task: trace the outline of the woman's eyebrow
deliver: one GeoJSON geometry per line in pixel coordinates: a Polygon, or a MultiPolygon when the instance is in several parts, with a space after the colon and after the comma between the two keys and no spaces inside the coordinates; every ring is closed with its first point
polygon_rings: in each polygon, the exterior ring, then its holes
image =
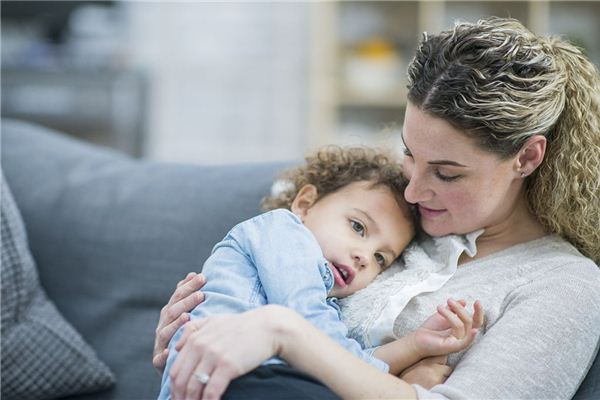
{"type": "MultiPolygon", "coordinates": [[[[467,166],[454,161],[448,160],[436,160],[432,161],[429,161],[428,164],[433,165],[449,165],[457,167],[469,168],[467,166]]],[[[405,141],[404,140],[403,132],[402,131],[400,135],[403,144],[405,148],[406,149],[410,151],[406,145],[405,141]]]]}
{"type": "Polygon", "coordinates": [[[433,161],[429,161],[428,164],[433,165],[449,165],[458,167],[462,167],[467,168],[467,166],[454,161],[448,160],[435,160],[433,161]]]}

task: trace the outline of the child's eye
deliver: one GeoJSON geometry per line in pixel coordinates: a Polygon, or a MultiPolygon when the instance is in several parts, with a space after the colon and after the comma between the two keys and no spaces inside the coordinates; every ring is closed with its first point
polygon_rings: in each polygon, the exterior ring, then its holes
{"type": "Polygon", "coordinates": [[[435,173],[436,177],[443,181],[448,182],[454,181],[462,177],[462,175],[458,175],[450,176],[442,174],[439,170],[436,170],[435,173]]]}
{"type": "Polygon", "coordinates": [[[385,259],[385,257],[381,254],[379,253],[375,253],[375,258],[377,262],[380,266],[382,268],[384,268],[386,264],[385,259]]]}
{"type": "Polygon", "coordinates": [[[406,148],[404,148],[403,152],[405,156],[413,157],[412,156],[412,155],[410,151],[406,148]]]}
{"type": "Polygon", "coordinates": [[[361,237],[364,236],[365,232],[365,229],[363,225],[357,221],[351,220],[350,222],[353,230],[358,233],[361,237]]]}

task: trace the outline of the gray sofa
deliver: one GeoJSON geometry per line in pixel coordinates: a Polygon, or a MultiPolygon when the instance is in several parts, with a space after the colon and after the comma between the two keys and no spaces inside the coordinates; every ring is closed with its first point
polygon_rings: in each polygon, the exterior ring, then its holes
{"type": "MultiPolygon", "coordinates": [[[[97,393],[70,397],[80,399],[151,399],[157,396],[160,380],[150,364],[154,332],[160,308],[166,303],[177,281],[193,270],[199,271],[212,246],[236,223],[257,213],[259,201],[268,191],[273,178],[284,165],[273,163],[221,166],[198,166],[139,161],[109,150],[88,145],[44,128],[20,122],[4,120],[2,124],[2,169],[24,220],[31,249],[43,288],[62,314],[77,330],[115,374],[116,382],[113,387],[97,393]]],[[[576,396],[578,400],[600,398],[600,366],[597,359],[595,365],[576,396]]]]}

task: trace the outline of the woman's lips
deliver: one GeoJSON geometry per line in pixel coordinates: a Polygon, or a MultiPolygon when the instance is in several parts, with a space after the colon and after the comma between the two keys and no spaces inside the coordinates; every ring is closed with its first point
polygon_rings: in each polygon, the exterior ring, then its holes
{"type": "Polygon", "coordinates": [[[422,217],[431,219],[439,216],[445,213],[447,209],[433,209],[426,207],[425,207],[420,204],[418,205],[419,213],[420,213],[422,217]]]}

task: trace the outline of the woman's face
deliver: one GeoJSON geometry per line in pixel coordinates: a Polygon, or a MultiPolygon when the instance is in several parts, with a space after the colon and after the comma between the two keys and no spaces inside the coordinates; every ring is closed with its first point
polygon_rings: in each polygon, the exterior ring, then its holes
{"type": "Polygon", "coordinates": [[[492,153],[479,149],[467,135],[442,119],[431,116],[409,103],[406,112],[403,131],[403,140],[406,147],[406,155],[404,159],[404,171],[410,182],[405,192],[405,197],[408,202],[418,205],[422,227],[429,234],[435,236],[450,234],[465,234],[482,228],[486,228],[486,234],[493,233],[496,229],[500,231],[509,224],[517,204],[522,183],[517,172],[514,158],[503,160],[492,153]]]}

